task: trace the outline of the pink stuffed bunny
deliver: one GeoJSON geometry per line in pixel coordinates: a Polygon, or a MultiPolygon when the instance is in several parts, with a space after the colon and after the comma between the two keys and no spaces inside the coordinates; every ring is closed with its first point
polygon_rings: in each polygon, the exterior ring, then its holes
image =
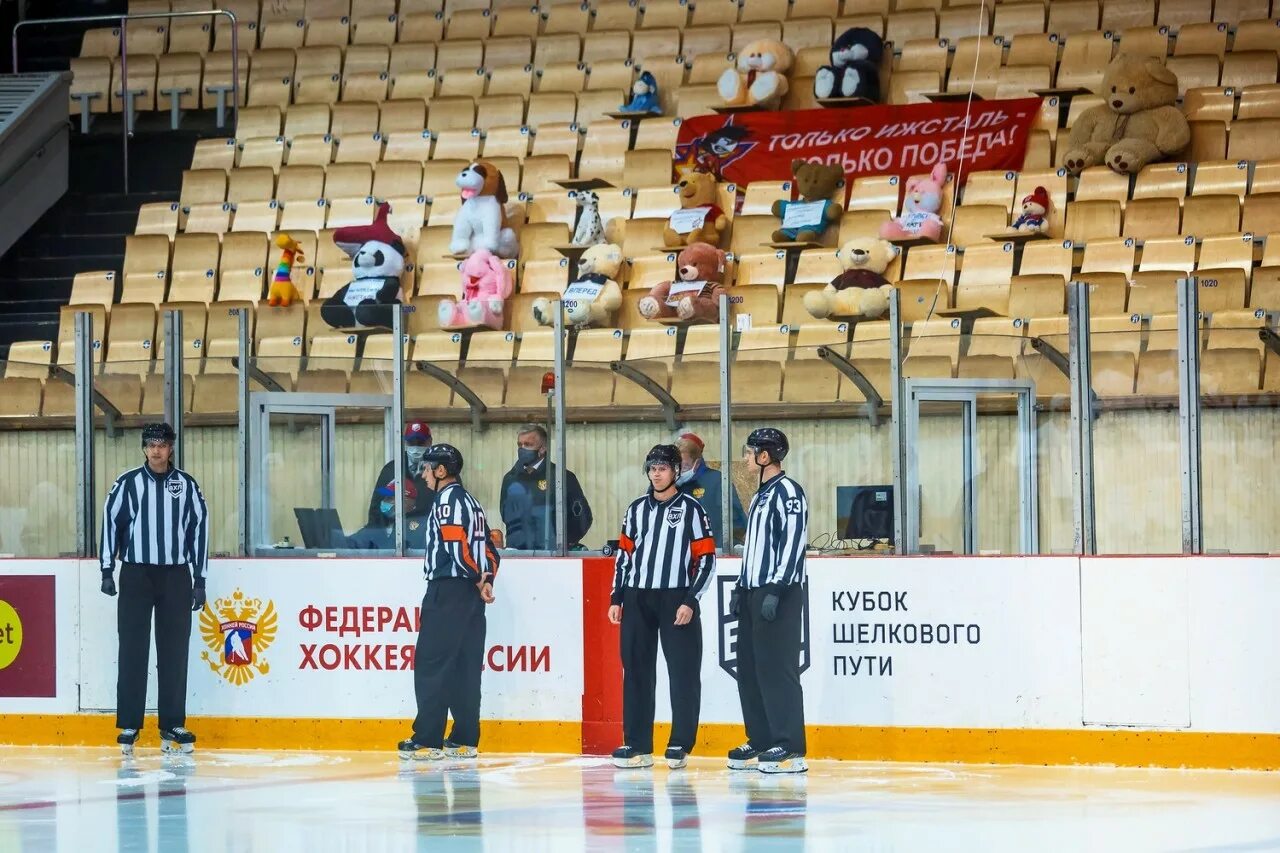
{"type": "Polygon", "coordinates": [[[937,163],[928,177],[911,177],[907,182],[901,215],[884,223],[879,230],[879,237],[890,241],[899,240],[926,239],[936,242],[941,239],[943,222],[937,213],[941,208],[948,171],[944,163],[937,163]]]}
{"type": "Polygon", "coordinates": [[[478,249],[458,265],[462,282],[462,298],[458,301],[447,299],[441,302],[438,309],[440,328],[447,330],[487,327],[493,329],[502,329],[504,322],[504,301],[511,296],[513,290],[511,272],[506,262],[485,249],[478,249]]]}

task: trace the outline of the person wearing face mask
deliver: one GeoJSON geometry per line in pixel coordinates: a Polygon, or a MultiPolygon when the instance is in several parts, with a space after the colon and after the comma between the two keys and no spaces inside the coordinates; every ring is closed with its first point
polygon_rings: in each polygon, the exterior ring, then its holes
{"type": "Polygon", "coordinates": [[[797,773],[807,771],[803,700],[800,678],[808,509],[805,491],[782,471],[781,464],[789,450],[788,440],[780,430],[765,427],[752,431],[745,444],[744,461],[759,477],[759,490],[750,504],[740,576],[730,598],[730,611],[738,616],[737,657],[737,684],[748,742],[728,753],[728,766],[732,769],[749,769],[754,765],[764,773],[797,773]]]}
{"type": "MultiPolygon", "coordinates": [[[[710,519],[713,537],[718,546],[723,546],[722,475],[720,471],[710,468],[703,459],[704,443],[695,433],[685,433],[674,443],[681,455],[681,472],[677,479],[677,485],[683,491],[689,494],[701,504],[710,519]]],[[[732,490],[731,501],[734,541],[741,541],[746,527],[746,517],[736,490],[732,490]]]]}
{"type": "MultiPolygon", "coordinates": [[[[501,516],[506,528],[505,547],[517,550],[554,550],[556,546],[555,493],[556,468],[547,458],[548,435],[545,429],[536,423],[520,426],[517,436],[517,462],[503,478],[500,493],[501,516]]],[[[575,475],[567,470],[565,476],[567,499],[566,537],[570,548],[578,546],[589,530],[593,521],[591,509],[575,475]]]]}
{"type": "MultiPolygon", "coordinates": [[[[405,474],[417,491],[418,497],[414,514],[421,516],[426,512],[432,501],[432,493],[422,478],[423,457],[433,440],[429,424],[415,421],[407,424],[403,437],[405,457],[404,466],[405,474]]],[[[395,464],[393,460],[386,463],[377,478],[369,504],[366,527],[375,528],[383,525],[383,516],[380,510],[380,505],[386,495],[378,493],[395,480],[395,464]]],[[[407,502],[404,510],[406,519],[412,517],[407,502]]]]}
{"type": "MultiPolygon", "coordinates": [[[[375,490],[379,498],[379,511],[380,519],[378,525],[368,525],[348,538],[347,548],[358,549],[388,550],[395,548],[395,495],[397,484],[393,481],[375,490]]],[[[425,542],[426,522],[418,511],[418,491],[413,482],[407,481],[403,499],[406,523],[405,547],[411,549],[423,549],[425,542]]]]}

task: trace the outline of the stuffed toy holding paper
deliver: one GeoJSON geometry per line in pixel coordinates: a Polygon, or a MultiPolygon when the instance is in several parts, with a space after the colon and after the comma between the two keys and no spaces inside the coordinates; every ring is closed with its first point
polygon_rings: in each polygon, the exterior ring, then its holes
{"type": "Polygon", "coordinates": [[[723,210],[717,205],[718,189],[715,177],[705,172],[690,172],[676,187],[681,209],[673,213],[664,232],[664,245],[669,248],[677,248],[701,242],[718,246],[729,222],[723,210]]]}
{"type": "Polygon", "coordinates": [[[509,198],[504,178],[498,168],[490,161],[476,160],[463,169],[456,180],[463,202],[461,209],[455,214],[449,249],[455,254],[466,254],[483,249],[504,258],[515,258],[519,250],[518,240],[514,230],[509,226],[506,209],[509,198]]]}
{"type": "Polygon", "coordinates": [[[772,214],[780,218],[782,227],[772,233],[772,240],[777,243],[795,242],[808,243],[820,243],[829,227],[841,220],[843,212],[843,193],[839,195],[840,201],[833,201],[830,197],[845,185],[843,168],[839,165],[827,165],[798,159],[793,161],[791,166],[798,197],[797,201],[778,200],[772,206],[772,214]]]}
{"type": "Polygon", "coordinates": [[[692,323],[719,323],[719,297],[724,291],[723,281],[726,253],[706,243],[694,243],[680,252],[677,261],[677,280],[659,283],[637,305],[640,314],[648,319],[677,319],[692,323]]]}
{"type": "Polygon", "coordinates": [[[935,164],[929,176],[910,177],[907,182],[901,215],[884,223],[879,230],[879,237],[889,240],[905,240],[924,239],[936,242],[940,239],[944,223],[938,214],[941,208],[948,172],[944,163],[935,164]]]}
{"type": "Polygon", "coordinates": [[[457,330],[484,327],[499,330],[504,326],[504,302],[512,293],[512,269],[507,265],[515,263],[502,260],[487,250],[481,249],[474,252],[459,264],[461,280],[462,298],[456,302],[449,299],[443,300],[438,307],[440,327],[445,330],[457,330]]]}
{"type": "Polygon", "coordinates": [[[321,318],[333,328],[370,327],[391,328],[394,314],[402,298],[401,277],[405,263],[405,247],[399,236],[392,231],[388,224],[390,205],[384,202],[379,206],[373,224],[339,228],[332,233],[335,244],[352,259],[353,279],[329,297],[321,308],[321,318]]]}
{"type": "MultiPolygon", "coordinates": [[[[562,298],[566,324],[579,327],[609,325],[622,302],[622,294],[617,278],[622,262],[622,250],[617,244],[600,244],[589,247],[579,259],[576,279],[567,285],[562,298]]],[[[538,323],[545,326],[553,325],[554,319],[551,301],[545,297],[533,301],[532,312],[538,323]]]]}

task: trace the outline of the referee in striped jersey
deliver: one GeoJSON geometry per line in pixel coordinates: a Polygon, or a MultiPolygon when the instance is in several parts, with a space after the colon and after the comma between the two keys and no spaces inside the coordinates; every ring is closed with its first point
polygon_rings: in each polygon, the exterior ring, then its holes
{"type": "Polygon", "coordinates": [[[500,560],[493,543],[485,511],[458,481],[463,467],[462,453],[449,444],[435,444],[424,453],[422,476],[428,488],[436,494],[427,519],[424,569],[428,584],[421,607],[422,617],[414,662],[414,681],[418,712],[413,727],[413,736],[397,745],[401,757],[436,761],[448,758],[475,758],[478,749],[482,667],[486,628],[485,606],[494,601],[493,586],[500,560]],[[453,716],[453,728],[446,740],[445,730],[448,714],[453,716]]]}
{"type": "Polygon", "coordinates": [[[176,434],[168,423],[152,423],[142,429],[142,446],[146,463],[119,476],[106,498],[101,549],[102,592],[111,597],[118,593],[113,574],[116,560],[121,560],[118,612],[119,655],[117,693],[117,725],[122,731],[117,740],[129,755],[143,724],[153,613],[157,656],[159,726],[165,751],[192,751],[196,737],[184,727],[188,655],[192,613],[204,607],[208,540],[207,506],[195,478],[173,466],[172,457],[176,434]]]}
{"type": "Polygon", "coordinates": [[[737,682],[748,742],[728,753],[730,769],[749,769],[753,763],[765,773],[798,773],[807,770],[803,701],[799,663],[801,651],[808,508],[804,490],[784,473],[780,465],[790,449],[786,436],[775,428],[760,428],[749,434],[743,456],[750,467],[759,471],[760,485],[749,510],[741,572],[731,608],[738,616],[737,682]]]}
{"type": "Polygon", "coordinates": [[[608,617],[613,624],[621,624],[620,650],[624,671],[623,689],[624,745],[612,753],[613,763],[619,767],[652,767],[657,652],[660,639],[669,675],[673,722],[665,759],[672,769],[684,767],[696,741],[700,707],[702,640],[698,600],[707,587],[714,570],[715,546],[708,517],[698,500],[679,490],[676,483],[682,459],[675,445],[658,445],[649,450],[643,466],[651,487],[646,495],[633,502],[625,513],[615,564],[615,575],[608,617]]]}

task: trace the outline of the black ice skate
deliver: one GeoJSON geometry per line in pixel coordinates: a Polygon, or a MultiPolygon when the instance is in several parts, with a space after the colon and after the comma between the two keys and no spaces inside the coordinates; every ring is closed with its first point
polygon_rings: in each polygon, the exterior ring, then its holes
{"type": "Polygon", "coordinates": [[[447,739],[443,743],[443,752],[448,758],[455,759],[473,759],[477,757],[478,753],[477,747],[456,744],[447,739]]]}
{"type": "Polygon", "coordinates": [[[419,744],[411,738],[400,742],[397,747],[399,757],[405,760],[438,761],[445,759],[445,751],[438,748],[432,748],[419,744]]]}
{"type": "Polygon", "coordinates": [[[139,736],[139,731],[136,729],[123,729],[117,738],[117,743],[120,745],[122,754],[127,757],[131,757],[134,755],[136,742],[139,736]]]}
{"type": "Polygon", "coordinates": [[[804,756],[791,752],[779,746],[770,749],[758,755],[758,768],[762,773],[777,774],[805,773],[808,769],[804,756]]]}
{"type": "Polygon", "coordinates": [[[750,743],[746,743],[728,752],[728,765],[729,769],[737,770],[752,769],[755,765],[760,752],[751,746],[750,743]]]}
{"type": "Polygon", "coordinates": [[[680,769],[685,767],[687,763],[688,753],[681,747],[677,746],[670,746],[666,749],[665,756],[666,763],[670,769],[680,769]]]}
{"type": "Polygon", "coordinates": [[[612,754],[612,761],[615,767],[624,768],[638,768],[653,767],[653,756],[649,753],[643,753],[629,746],[624,745],[615,750],[612,754]]]}
{"type": "Polygon", "coordinates": [[[171,729],[164,730],[160,732],[162,753],[175,754],[193,754],[196,736],[185,727],[176,727],[171,729]]]}

